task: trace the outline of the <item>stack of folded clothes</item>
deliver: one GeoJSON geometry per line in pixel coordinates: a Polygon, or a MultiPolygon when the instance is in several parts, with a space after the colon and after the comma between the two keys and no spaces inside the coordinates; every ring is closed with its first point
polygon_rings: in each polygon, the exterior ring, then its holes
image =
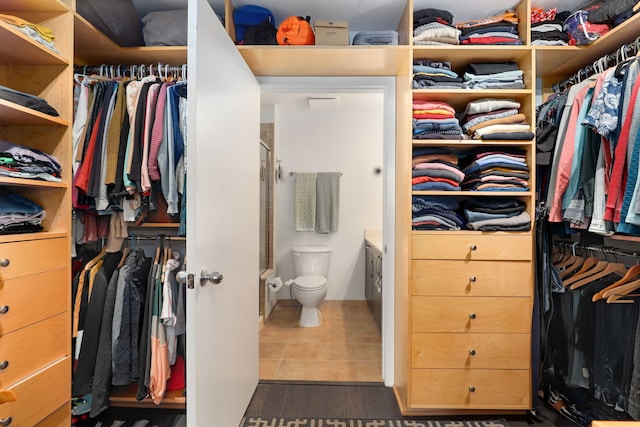
{"type": "Polygon", "coordinates": [[[0,140],[0,176],[5,176],[17,178],[40,179],[52,182],[61,182],[61,167],[56,158],[39,150],[23,146],[6,141],[0,140]]]}
{"type": "Polygon", "coordinates": [[[442,61],[433,61],[429,59],[415,59],[413,65],[413,89],[463,89],[463,80],[451,68],[451,63],[442,61]]]}
{"type": "Polygon", "coordinates": [[[458,166],[458,156],[446,147],[417,147],[413,149],[412,162],[412,191],[460,191],[460,184],[464,180],[465,175],[458,166]]]}
{"type": "Polygon", "coordinates": [[[526,162],[526,151],[515,148],[503,147],[499,149],[489,150],[485,149],[472,151],[460,161],[465,178],[461,183],[462,190],[473,191],[529,191],[529,168],[526,162]]]}
{"type": "Polygon", "coordinates": [[[514,11],[508,10],[501,14],[476,20],[461,22],[454,24],[461,31],[460,40],[460,44],[467,45],[522,45],[523,42],[519,36],[518,29],[519,19],[514,11]]]}
{"type": "Polygon", "coordinates": [[[485,231],[528,231],[531,227],[531,217],[526,211],[526,206],[524,202],[513,198],[478,198],[465,201],[463,210],[465,218],[467,219],[466,228],[474,230],[485,231]]]}
{"type": "Polygon", "coordinates": [[[535,7],[531,9],[531,45],[536,46],[567,46],[570,38],[563,30],[563,22],[569,14],[568,12],[557,13],[557,8],[553,8],[549,10],[545,11],[543,9],[535,7]]]}
{"type": "Polygon", "coordinates": [[[6,234],[29,233],[41,231],[43,228],[41,224],[46,215],[46,211],[41,207],[22,196],[0,186],[0,234],[6,234]]]}
{"type": "Polygon", "coordinates": [[[531,131],[531,126],[527,123],[524,115],[519,113],[520,103],[512,99],[485,98],[481,98],[468,103],[464,112],[459,116],[459,120],[462,125],[463,130],[473,139],[486,140],[529,140],[533,139],[534,135],[531,131]]]}
{"type": "Polygon", "coordinates": [[[464,75],[464,87],[471,89],[524,89],[524,79],[523,81],[524,72],[518,68],[518,64],[514,62],[503,62],[501,63],[470,63],[466,68],[464,75]]]}
{"type": "Polygon", "coordinates": [[[449,11],[439,9],[427,8],[414,11],[413,16],[413,39],[415,45],[456,45],[460,44],[459,38],[461,33],[458,29],[453,26],[453,16],[449,11]]]}
{"type": "Polygon", "coordinates": [[[458,230],[462,228],[465,222],[458,212],[459,206],[458,199],[449,197],[435,197],[413,196],[412,205],[412,230],[458,230]]]}
{"type": "Polygon", "coordinates": [[[455,110],[447,103],[436,101],[428,101],[413,99],[413,139],[446,139],[459,140],[463,139],[462,129],[456,116],[455,110]]]}

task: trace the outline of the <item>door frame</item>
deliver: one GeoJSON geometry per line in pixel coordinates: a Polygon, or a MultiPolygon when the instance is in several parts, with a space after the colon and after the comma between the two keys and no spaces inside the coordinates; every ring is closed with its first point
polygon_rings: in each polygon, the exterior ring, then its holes
{"type": "Polygon", "coordinates": [[[307,91],[311,93],[326,92],[338,93],[341,91],[369,93],[382,93],[384,98],[383,107],[383,220],[383,281],[382,294],[383,298],[382,321],[382,351],[381,370],[385,386],[390,387],[394,385],[394,303],[395,293],[394,289],[395,273],[395,221],[396,212],[395,201],[396,185],[395,181],[396,135],[396,76],[373,76],[335,77],[331,76],[311,77],[287,77],[257,76],[262,93],[295,92],[307,91]]]}

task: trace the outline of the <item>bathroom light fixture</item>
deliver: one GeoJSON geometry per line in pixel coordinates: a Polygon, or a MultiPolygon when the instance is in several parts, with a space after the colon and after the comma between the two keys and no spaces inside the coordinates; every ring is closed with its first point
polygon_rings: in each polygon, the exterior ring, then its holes
{"type": "Polygon", "coordinates": [[[330,110],[338,108],[340,105],[340,99],[337,97],[308,97],[307,100],[309,108],[313,110],[330,110]]]}

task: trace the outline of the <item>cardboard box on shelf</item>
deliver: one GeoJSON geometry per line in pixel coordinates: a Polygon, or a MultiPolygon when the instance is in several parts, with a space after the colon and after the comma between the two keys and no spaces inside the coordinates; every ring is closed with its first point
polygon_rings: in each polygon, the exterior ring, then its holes
{"type": "Polygon", "coordinates": [[[321,20],[317,20],[314,22],[315,36],[315,45],[328,45],[332,46],[349,45],[349,37],[348,22],[344,21],[321,20]]]}

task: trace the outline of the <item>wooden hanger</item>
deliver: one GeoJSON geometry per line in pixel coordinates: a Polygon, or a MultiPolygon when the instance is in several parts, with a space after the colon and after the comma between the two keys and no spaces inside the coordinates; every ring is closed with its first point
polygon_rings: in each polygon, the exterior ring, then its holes
{"type": "Polygon", "coordinates": [[[622,299],[623,296],[640,296],[640,295],[630,293],[640,288],[640,279],[638,279],[625,284],[605,292],[604,297],[607,303],[633,303],[634,301],[630,299],[622,299]]]}
{"type": "Polygon", "coordinates": [[[584,264],[585,260],[583,257],[577,256],[573,256],[573,258],[572,263],[566,266],[563,271],[560,272],[559,275],[561,279],[564,279],[571,276],[584,264]]]}
{"type": "Polygon", "coordinates": [[[577,289],[609,274],[616,273],[622,277],[626,274],[627,269],[625,265],[621,263],[608,263],[606,267],[601,271],[585,278],[579,280],[570,285],[570,289],[573,290],[577,289]]]}
{"type": "Polygon", "coordinates": [[[586,259],[578,271],[575,272],[572,276],[574,275],[581,274],[590,269],[594,267],[599,261],[599,260],[596,256],[591,256],[586,259]]]}
{"type": "Polygon", "coordinates": [[[563,281],[563,287],[567,287],[580,280],[591,276],[591,275],[599,273],[607,267],[610,261],[599,260],[593,267],[589,269],[584,271],[580,274],[575,274],[568,278],[567,280],[563,281]]]}
{"type": "Polygon", "coordinates": [[[629,268],[625,274],[621,279],[610,285],[593,295],[592,300],[594,302],[599,300],[608,298],[611,295],[619,288],[624,285],[628,284],[629,282],[634,281],[640,276],[640,265],[634,265],[629,268]]]}

